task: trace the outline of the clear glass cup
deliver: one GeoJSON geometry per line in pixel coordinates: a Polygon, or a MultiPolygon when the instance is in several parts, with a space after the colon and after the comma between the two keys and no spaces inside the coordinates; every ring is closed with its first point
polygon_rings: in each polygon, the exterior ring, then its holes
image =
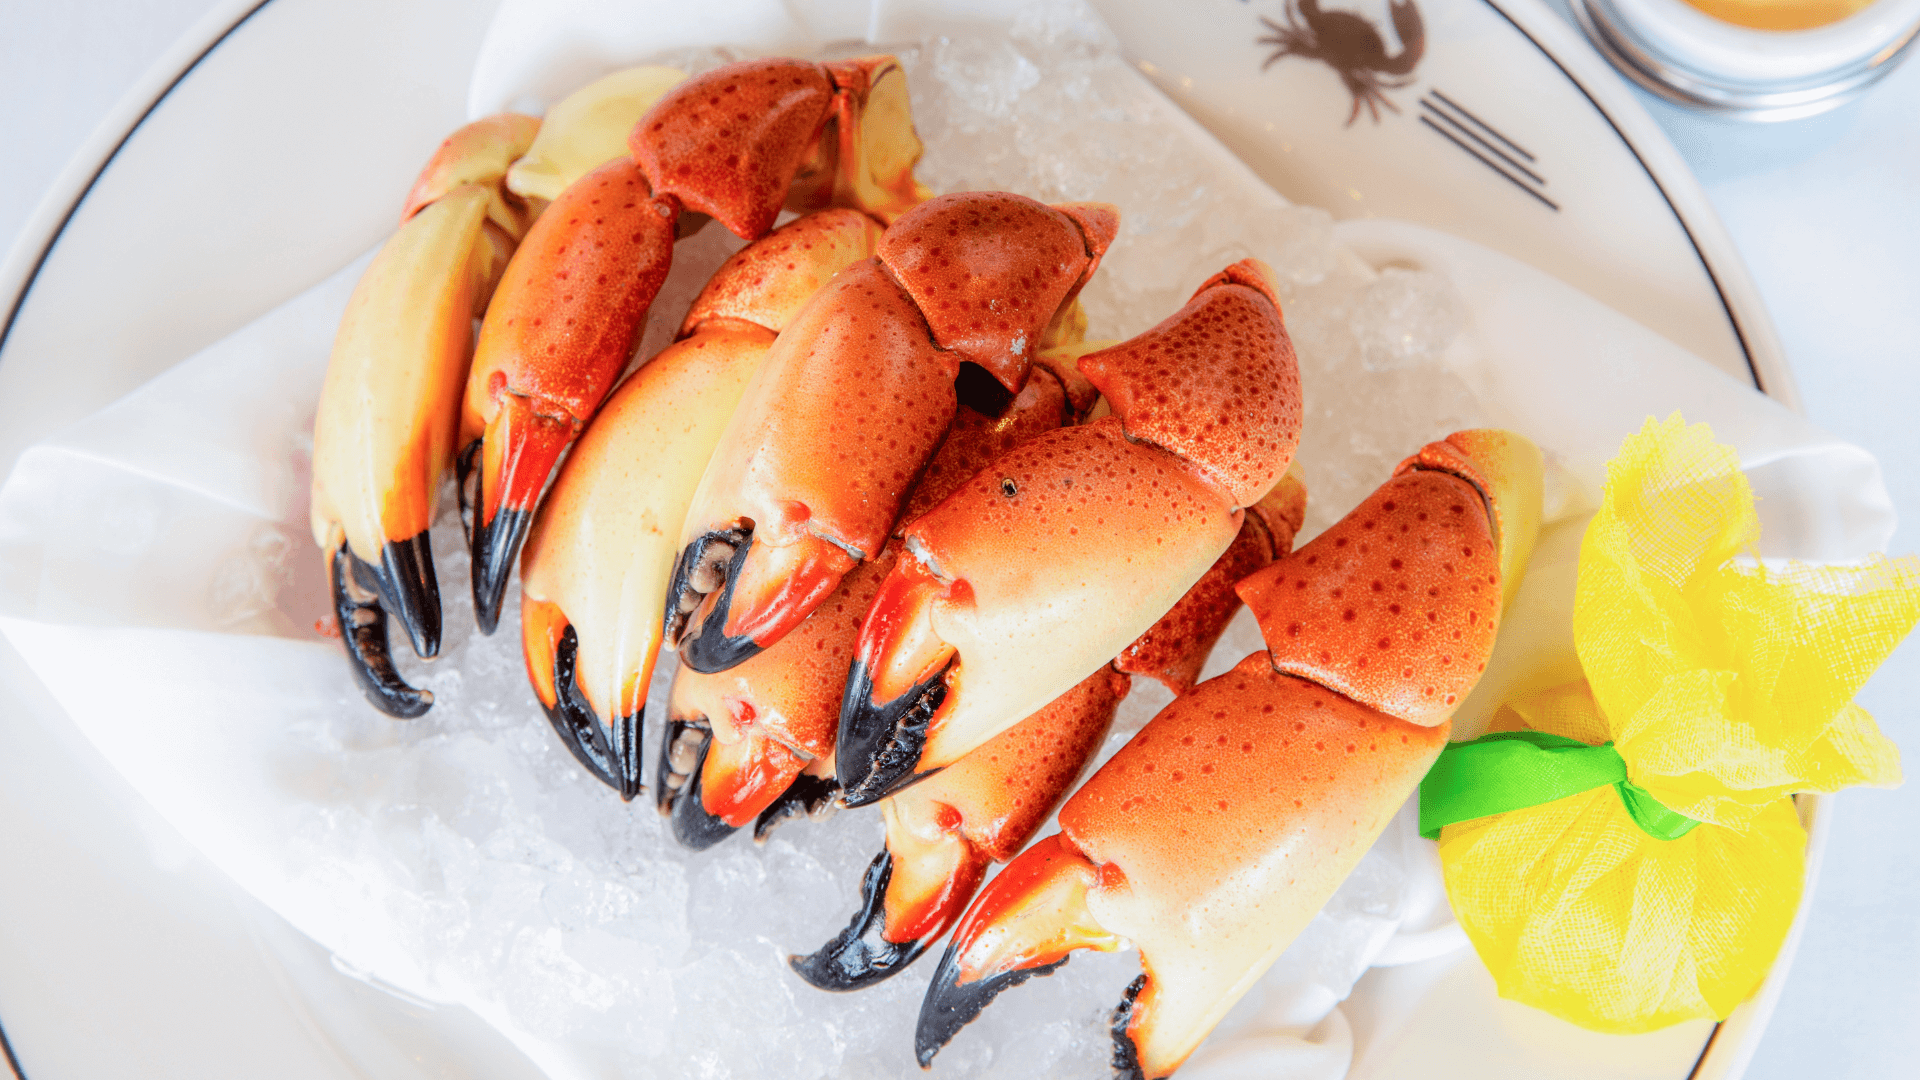
{"type": "Polygon", "coordinates": [[[1680,104],[1749,120],[1787,120],[1826,111],[1857,95],[1885,75],[1912,51],[1920,25],[1920,0],[1571,0],[1575,20],[1616,67],[1646,88],[1680,104]]]}

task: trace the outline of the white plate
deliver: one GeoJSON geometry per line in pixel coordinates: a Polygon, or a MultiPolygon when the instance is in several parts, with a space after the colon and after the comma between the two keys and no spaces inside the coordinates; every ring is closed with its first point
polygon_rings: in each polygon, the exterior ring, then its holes
{"type": "MultiPolygon", "coordinates": [[[[491,12],[447,0],[274,0],[217,11],[176,53],[179,73],[108,126],[0,272],[0,303],[15,309],[0,354],[0,470],[42,434],[98,408],[311,283],[380,239],[423,152],[463,118],[468,71],[491,12]]],[[[1792,386],[1762,309],[1695,183],[1623,85],[1536,0],[1423,0],[1425,54],[1405,85],[1382,92],[1395,107],[1346,125],[1354,101],[1330,65],[1290,56],[1264,71],[1261,15],[1285,25],[1283,5],[1207,0],[1174,7],[1108,0],[1100,5],[1148,72],[1286,195],[1351,217],[1378,213],[1434,225],[1510,253],[1564,279],[1790,403],[1792,386]]],[[[333,970],[326,956],[224,881],[125,790],[9,652],[0,653],[0,729],[9,752],[0,759],[0,924],[35,929],[0,937],[0,1011],[29,1077],[187,1073],[197,1076],[533,1076],[532,1068],[470,1016],[397,1002],[333,970]]],[[[1478,1075],[1533,1075],[1542,1060],[1535,1014],[1497,1002],[1476,962],[1396,969],[1408,1009],[1391,1017],[1358,1017],[1392,1050],[1360,1068],[1407,1076],[1427,1039],[1475,1025],[1491,1045],[1478,1075]]],[[[1765,993],[1738,1038],[1718,1038],[1702,1058],[1699,1029],[1608,1052],[1637,1076],[1735,1075],[1758,1035],[1765,993]]],[[[1342,0],[1382,26],[1388,21],[1376,0],[1342,0]]]]}

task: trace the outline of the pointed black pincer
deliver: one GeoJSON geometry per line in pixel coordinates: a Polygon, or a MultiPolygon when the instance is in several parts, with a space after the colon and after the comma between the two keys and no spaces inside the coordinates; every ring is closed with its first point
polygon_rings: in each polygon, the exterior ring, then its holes
{"type": "Polygon", "coordinates": [[[399,541],[389,541],[382,547],[382,565],[377,576],[380,593],[386,606],[408,630],[412,646],[417,656],[427,660],[438,655],[441,635],[441,608],[428,531],[424,529],[412,537],[399,541]]]}
{"type": "Polygon", "coordinates": [[[656,805],[671,821],[673,835],[680,844],[694,851],[703,851],[723,840],[737,830],[722,819],[706,811],[701,795],[701,776],[712,737],[708,729],[670,718],[665,724],[656,769],[656,805]],[[687,773],[679,774],[673,765],[677,744],[697,739],[687,773]],[[675,776],[684,776],[677,788],[671,781],[675,776]]]}
{"type": "Polygon", "coordinates": [[[477,625],[482,633],[490,635],[495,631],[512,571],[533,521],[534,512],[502,507],[490,521],[481,522],[471,533],[472,587],[477,625]]]}
{"type": "Polygon", "coordinates": [[[534,511],[501,506],[491,520],[484,519],[481,481],[476,469],[483,443],[476,439],[458,456],[457,463],[461,509],[471,555],[471,586],[477,626],[483,634],[491,635],[496,630],[509,579],[533,520],[534,511]]]}
{"type": "Polygon", "coordinates": [[[735,530],[701,537],[685,548],[676,564],[668,595],[668,619],[670,625],[675,624],[674,614],[683,591],[691,588],[690,575],[706,556],[709,543],[722,542],[732,545],[733,553],[728,564],[724,589],[703,620],[692,626],[682,628],[676,647],[680,662],[703,675],[721,672],[739,665],[764,650],[748,636],[729,636],[725,630],[738,580],[753,543],[752,535],[735,530]]]}
{"type": "Polygon", "coordinates": [[[1138,1056],[1138,1049],[1127,1032],[1138,997],[1146,985],[1147,975],[1141,974],[1130,983],[1119,1006],[1114,1010],[1111,1030],[1114,1045],[1111,1066],[1115,1080],[1145,1080],[1138,1056]]]}
{"type": "Polygon", "coordinates": [[[835,757],[837,778],[843,791],[842,804],[850,808],[876,802],[933,773],[914,773],[923,752],[928,724],[947,694],[944,668],[908,689],[892,701],[877,706],[872,702],[873,688],[871,673],[863,661],[855,658],[845,686],[837,736],[835,757]]]}
{"type": "Polygon", "coordinates": [[[811,955],[789,957],[790,966],[811,985],[828,991],[851,991],[873,985],[895,974],[919,957],[938,935],[901,943],[889,942],[884,936],[885,922],[884,899],[892,868],[891,852],[884,847],[863,874],[861,906],[847,927],[826,945],[811,955]]]}
{"type": "Polygon", "coordinates": [[[345,541],[332,555],[329,578],[336,617],[356,681],[371,704],[391,716],[408,720],[424,714],[433,703],[432,693],[409,686],[396,671],[390,651],[381,571],[351,553],[345,541]]]}
{"type": "Polygon", "coordinates": [[[577,685],[576,672],[578,641],[575,629],[570,624],[564,631],[556,650],[554,668],[555,705],[546,710],[550,723],[564,745],[588,771],[621,794],[623,800],[630,801],[643,790],[640,740],[644,722],[644,707],[631,716],[620,716],[609,733],[577,685]]]}
{"type": "Polygon", "coordinates": [[[819,819],[828,815],[836,808],[835,799],[841,789],[834,779],[803,773],[796,777],[786,790],[756,818],[753,837],[757,843],[763,843],[775,828],[788,820],[802,817],[819,819]]]}
{"type": "Polygon", "coordinates": [[[930,1067],[934,1057],[959,1030],[978,1016],[1000,993],[1037,976],[1049,975],[1068,961],[1066,956],[1052,963],[998,974],[963,984],[959,983],[959,965],[956,943],[950,943],[930,983],[919,1015],[915,1037],[917,1061],[923,1069],[930,1067]]]}

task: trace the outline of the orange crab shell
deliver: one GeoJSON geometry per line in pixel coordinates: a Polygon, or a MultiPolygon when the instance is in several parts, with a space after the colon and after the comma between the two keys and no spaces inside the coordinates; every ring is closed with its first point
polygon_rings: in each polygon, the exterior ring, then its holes
{"type": "Polygon", "coordinates": [[[742,319],[778,332],[784,329],[812,297],[845,268],[871,256],[883,230],[880,224],[866,214],[850,209],[826,209],[796,219],[769,236],[736,252],[720,266],[689,310],[678,333],[683,337],[707,321],[723,318],[742,319]]]}
{"type": "Polygon", "coordinates": [[[1235,583],[1269,564],[1285,547],[1279,546],[1262,518],[1248,513],[1235,540],[1200,580],[1164,616],[1137,639],[1113,662],[1117,671],[1154,677],[1176,695],[1190,690],[1213,647],[1241,602],[1234,590],[1235,583]]]}
{"type": "Polygon", "coordinates": [[[1501,559],[1482,497],[1471,484],[1449,473],[1416,469],[1391,479],[1352,512],[1305,547],[1241,583],[1238,592],[1258,619],[1277,669],[1321,683],[1385,713],[1425,726],[1444,722],[1476,682],[1491,651],[1502,606],[1501,559]]]}
{"type": "Polygon", "coordinates": [[[780,336],[736,414],[687,518],[690,530],[744,517],[754,522],[754,543],[780,547],[815,534],[867,557],[881,549],[894,524],[894,511],[915,478],[898,463],[925,461],[942,438],[955,405],[956,359],[934,346],[914,304],[876,262],[851,266],[826,286],[780,336]],[[716,480],[735,487],[730,506],[704,506],[716,480]],[[858,356],[860,363],[834,362],[834,355],[858,356]]]}
{"type": "Polygon", "coordinates": [[[949,432],[911,492],[900,515],[900,522],[912,522],[987,465],[1028,439],[1060,427],[1067,417],[1068,401],[1058,378],[1048,369],[1037,373],[998,416],[989,416],[968,407],[957,408],[949,432]]]}
{"type": "Polygon", "coordinates": [[[885,899],[884,938],[899,944],[933,935],[959,917],[971,899],[987,864],[1012,859],[1053,812],[1105,737],[1119,703],[1131,687],[1129,678],[1104,667],[1040,710],[938,774],[882,802],[893,869],[885,899]]]}
{"type": "Polygon", "coordinates": [[[789,183],[814,145],[832,105],[835,88],[826,70],[816,63],[789,59],[770,59],[731,64],[684,81],[665,94],[636,126],[628,142],[635,162],[654,183],[654,195],[671,195],[689,209],[709,215],[737,235],[750,240],[769,231],[787,199],[789,183]]]}
{"type": "Polygon", "coordinates": [[[468,382],[463,427],[468,438],[477,437],[499,406],[503,393],[537,398],[566,413],[553,419],[578,425],[590,418],[626,364],[651,298],[666,274],[674,238],[674,223],[647,195],[645,182],[631,162],[616,159],[584,177],[554,201],[536,223],[493,294],[468,382]],[[569,242],[566,234],[590,232],[593,238],[569,242]]]}
{"type": "Polygon", "coordinates": [[[488,211],[489,220],[517,239],[527,227],[526,216],[505,202],[500,191],[500,182],[514,162],[526,153],[542,124],[538,118],[506,112],[470,122],[446,138],[416,178],[400,216],[403,223],[429,204],[465,183],[488,185],[493,192],[488,211]]]}
{"type": "Polygon", "coordinates": [[[877,253],[923,314],[937,344],[984,368],[1011,391],[1020,390],[1043,333],[1086,281],[1117,229],[1117,211],[1103,204],[1072,204],[1053,208],[1021,196],[1000,192],[965,192],[933,198],[902,217],[886,232],[877,253]]]}
{"type": "Polygon", "coordinates": [[[1228,493],[1235,506],[1251,505],[1270,489],[1277,477],[1273,465],[1290,463],[1298,444],[1302,419],[1302,400],[1294,352],[1270,284],[1271,271],[1256,260],[1244,260],[1210,279],[1183,308],[1152,329],[1120,345],[1080,358],[1079,369],[1107,396],[1130,437],[1159,445],[1192,462],[1195,470],[1228,493]]]}
{"type": "Polygon", "coordinates": [[[1133,1007],[1129,1027],[1145,1077],[1171,1073],[1319,909],[1365,852],[1444,746],[1448,727],[1422,727],[1395,720],[1304,680],[1274,671],[1265,654],[1258,653],[1165,708],[1062,808],[1059,821],[1066,838],[1098,869],[1097,884],[1086,893],[1086,908],[1101,928],[1137,944],[1149,980],[1133,1007]]]}

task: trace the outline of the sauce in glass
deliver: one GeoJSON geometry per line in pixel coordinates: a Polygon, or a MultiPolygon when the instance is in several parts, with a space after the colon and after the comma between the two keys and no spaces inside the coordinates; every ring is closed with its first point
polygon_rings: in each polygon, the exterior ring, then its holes
{"type": "Polygon", "coordinates": [[[1685,0],[1689,5],[1709,15],[1734,25],[1761,30],[1788,31],[1811,29],[1837,22],[1866,8],[1874,0],[1685,0]]]}

